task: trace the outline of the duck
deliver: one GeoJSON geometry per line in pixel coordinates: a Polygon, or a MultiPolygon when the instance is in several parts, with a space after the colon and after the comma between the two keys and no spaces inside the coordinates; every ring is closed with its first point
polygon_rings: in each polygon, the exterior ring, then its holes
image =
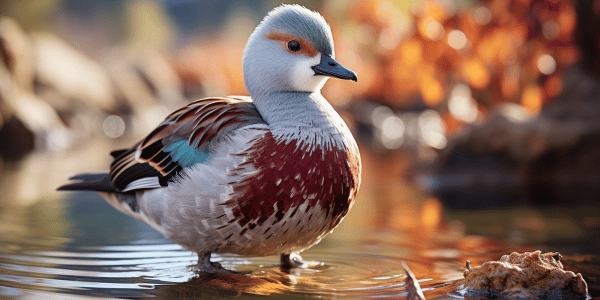
{"type": "Polygon", "coordinates": [[[361,182],[361,163],[359,149],[349,127],[321,93],[321,89],[329,78],[357,81],[356,73],[336,62],[331,28],[321,14],[299,5],[282,5],[269,12],[250,35],[242,58],[244,82],[250,96],[211,97],[194,101],[168,115],[155,129],[132,147],[111,152],[113,159],[108,172],[84,173],[71,177],[69,182],[57,189],[61,191],[97,191],[116,209],[151,226],[167,238],[198,254],[198,271],[205,273],[229,272],[222,265],[211,260],[212,254],[234,254],[242,256],[266,256],[279,255],[281,267],[286,269],[306,267],[300,253],[318,243],[336,228],[352,207],[361,182]]]}

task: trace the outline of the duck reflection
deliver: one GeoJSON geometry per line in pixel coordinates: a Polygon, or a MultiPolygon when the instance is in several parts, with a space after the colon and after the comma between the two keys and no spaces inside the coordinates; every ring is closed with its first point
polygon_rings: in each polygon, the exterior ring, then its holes
{"type": "Polygon", "coordinates": [[[158,296],[166,299],[177,298],[196,298],[200,299],[210,295],[223,295],[238,296],[246,294],[266,296],[275,294],[282,293],[288,289],[286,285],[273,278],[265,278],[249,276],[242,274],[203,274],[183,284],[168,286],[164,286],[157,288],[158,296]]]}

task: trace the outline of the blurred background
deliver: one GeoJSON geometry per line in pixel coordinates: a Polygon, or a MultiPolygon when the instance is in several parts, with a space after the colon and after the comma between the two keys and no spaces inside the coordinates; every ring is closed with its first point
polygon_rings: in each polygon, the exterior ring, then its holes
{"type": "MultiPolygon", "coordinates": [[[[381,255],[379,263],[400,258],[410,260],[417,277],[429,278],[427,296],[451,293],[466,258],[477,262],[519,249],[561,250],[569,266],[584,274],[592,292],[599,293],[600,237],[600,14],[599,0],[560,1],[556,0],[342,0],[320,1],[294,1],[324,14],[333,29],[337,60],[358,73],[358,84],[330,80],[322,91],[350,126],[360,145],[365,171],[357,205],[337,232],[317,247],[317,251],[339,250],[342,255],[374,253],[381,255]]],[[[144,248],[128,248],[130,258],[153,249],[164,249],[152,255],[185,256],[183,267],[192,260],[184,250],[159,247],[168,242],[145,226],[114,212],[94,194],[58,194],[53,190],[75,172],[107,169],[110,149],[132,145],[157,125],[171,110],[204,96],[246,95],[242,77],[241,58],[246,39],[263,16],[281,1],[151,0],[58,0],[20,1],[0,0],[0,231],[0,295],[38,294],[49,291],[91,295],[138,296],[139,285],[122,287],[123,294],[108,291],[141,278],[154,290],[156,282],[188,281],[191,275],[179,269],[170,275],[152,273],[158,266],[133,264],[142,273],[114,275],[115,268],[123,268],[121,260],[93,274],[71,272],[75,264],[95,268],[98,264],[49,260],[58,254],[38,251],[62,250],[61,255],[80,257],[86,246],[114,259],[123,258],[120,251],[105,247],[132,243],[144,248]],[[29,258],[13,256],[21,251],[34,251],[29,258]],[[121,280],[107,284],[106,277],[121,280]]],[[[340,282],[340,270],[322,270],[321,285],[293,286],[286,280],[277,287],[248,283],[235,292],[260,294],[346,290],[369,283],[368,287],[388,287],[377,292],[403,293],[392,282],[399,269],[384,270],[350,264],[345,267],[363,270],[340,282]],[[383,281],[373,279],[383,273],[390,277],[383,281]]],[[[163,291],[169,295],[198,292],[192,288],[180,286],[163,291]]],[[[217,284],[216,293],[237,288],[217,284]]],[[[257,277],[280,278],[271,270],[257,277]]]]}

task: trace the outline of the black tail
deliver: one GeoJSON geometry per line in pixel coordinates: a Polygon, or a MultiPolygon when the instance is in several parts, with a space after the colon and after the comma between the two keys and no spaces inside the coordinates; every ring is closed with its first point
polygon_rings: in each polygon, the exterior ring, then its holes
{"type": "Polygon", "coordinates": [[[61,186],[56,190],[60,191],[88,191],[111,192],[117,192],[111,181],[108,173],[85,173],[83,174],[79,174],[74,176],[68,179],[75,181],[61,186]]]}
{"type": "Polygon", "coordinates": [[[118,149],[120,150],[115,150],[111,152],[110,153],[111,156],[116,159],[117,158],[118,158],[124,154],[129,152],[132,150],[130,149],[118,149]]]}

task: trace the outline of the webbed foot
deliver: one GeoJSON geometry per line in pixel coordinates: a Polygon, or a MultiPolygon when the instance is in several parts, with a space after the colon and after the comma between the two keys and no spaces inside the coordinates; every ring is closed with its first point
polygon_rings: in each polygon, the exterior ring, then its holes
{"type": "Polygon", "coordinates": [[[214,262],[210,261],[211,255],[210,251],[206,253],[198,253],[198,258],[197,267],[199,273],[214,274],[243,274],[237,272],[225,269],[219,262],[214,262]]]}
{"type": "Polygon", "coordinates": [[[293,252],[289,254],[281,254],[280,257],[280,265],[283,270],[287,270],[295,268],[302,268],[306,267],[306,264],[302,258],[299,253],[293,252]]]}

